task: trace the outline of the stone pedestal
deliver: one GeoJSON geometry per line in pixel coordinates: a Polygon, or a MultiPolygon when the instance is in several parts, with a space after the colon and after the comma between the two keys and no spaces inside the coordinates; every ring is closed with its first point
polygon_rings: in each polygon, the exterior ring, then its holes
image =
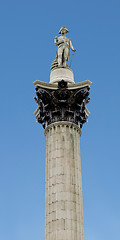
{"type": "Polygon", "coordinates": [[[64,68],[60,67],[62,68],[56,68],[52,70],[51,69],[50,79],[50,83],[57,83],[62,80],[66,81],[68,83],[74,83],[74,76],[72,70],[69,68],[64,68]]]}
{"type": "Polygon", "coordinates": [[[45,201],[45,240],[84,240],[83,212],[82,191],[81,167],[80,152],[80,138],[81,130],[76,124],[68,122],[58,122],[51,124],[45,129],[46,143],[46,178],[45,201]]]}

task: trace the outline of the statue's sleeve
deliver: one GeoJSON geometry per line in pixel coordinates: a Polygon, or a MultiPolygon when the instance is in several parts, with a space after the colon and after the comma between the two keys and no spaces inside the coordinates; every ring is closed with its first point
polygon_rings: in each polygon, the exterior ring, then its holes
{"type": "Polygon", "coordinates": [[[58,38],[57,35],[54,39],[54,42],[56,46],[58,43],[58,38]]]}
{"type": "Polygon", "coordinates": [[[72,44],[71,39],[70,40],[70,47],[73,52],[74,50],[74,48],[72,44]]]}

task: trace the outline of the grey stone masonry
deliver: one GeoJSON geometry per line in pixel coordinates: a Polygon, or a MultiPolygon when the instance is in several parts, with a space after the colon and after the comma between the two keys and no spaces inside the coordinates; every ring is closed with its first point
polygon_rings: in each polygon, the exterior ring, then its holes
{"type": "Polygon", "coordinates": [[[46,142],[46,172],[45,207],[45,240],[84,240],[83,210],[82,189],[81,169],[80,146],[80,139],[81,131],[79,127],[75,124],[71,122],[64,121],[61,121],[50,124],[45,130],[46,142]]]}
{"type": "Polygon", "coordinates": [[[45,191],[45,240],[84,240],[83,208],[82,189],[81,167],[80,148],[80,141],[81,129],[84,123],[88,121],[89,112],[86,106],[89,103],[90,99],[89,95],[91,82],[88,80],[78,83],[74,83],[73,75],[66,73],[66,68],[61,69],[54,70],[51,75],[50,83],[45,83],[38,80],[34,82],[36,94],[35,100],[38,106],[35,112],[36,121],[42,125],[45,130],[46,142],[46,168],[45,191]]]}

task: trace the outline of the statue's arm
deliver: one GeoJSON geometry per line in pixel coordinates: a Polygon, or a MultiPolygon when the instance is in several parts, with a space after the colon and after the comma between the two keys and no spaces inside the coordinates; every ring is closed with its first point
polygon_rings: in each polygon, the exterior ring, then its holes
{"type": "Polygon", "coordinates": [[[58,45],[58,39],[57,35],[54,39],[55,46],[56,45],[58,45]]]}
{"type": "Polygon", "coordinates": [[[76,48],[75,50],[72,44],[71,39],[70,41],[70,46],[71,50],[75,52],[76,50],[76,48]]]}

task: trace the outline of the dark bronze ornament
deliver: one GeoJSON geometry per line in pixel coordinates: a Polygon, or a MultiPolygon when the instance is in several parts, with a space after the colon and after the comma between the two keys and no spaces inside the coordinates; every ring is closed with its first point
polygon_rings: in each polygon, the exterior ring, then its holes
{"type": "Polygon", "coordinates": [[[76,89],[69,89],[67,82],[63,80],[58,83],[58,88],[56,89],[45,89],[47,88],[37,86],[35,90],[36,90],[36,93],[37,97],[35,97],[35,101],[37,102],[39,110],[36,119],[45,129],[49,124],[60,121],[67,121],[72,122],[76,124],[80,127],[87,121],[88,117],[88,115],[86,111],[86,105],[89,101],[90,100],[89,95],[90,87],[88,87],[88,86],[76,89]]]}

